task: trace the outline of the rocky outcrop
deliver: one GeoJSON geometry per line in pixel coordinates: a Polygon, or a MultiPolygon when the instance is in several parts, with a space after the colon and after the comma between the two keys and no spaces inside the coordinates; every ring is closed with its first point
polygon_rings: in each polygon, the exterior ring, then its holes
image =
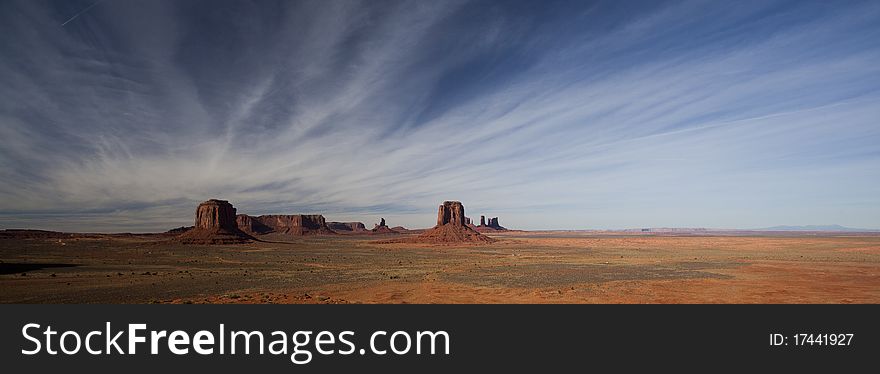
{"type": "Polygon", "coordinates": [[[248,231],[258,234],[268,234],[272,233],[297,236],[312,235],[335,234],[335,232],[329,228],[323,215],[263,215],[255,217],[245,215],[241,215],[237,220],[238,227],[244,231],[248,231]]]}
{"type": "Polygon", "coordinates": [[[398,234],[398,232],[393,230],[387,226],[384,218],[380,218],[380,222],[379,223],[374,225],[374,227],[371,231],[376,234],[398,234]]]}
{"type": "Polygon", "coordinates": [[[238,229],[236,215],[236,210],[228,201],[215,199],[211,199],[200,204],[197,208],[195,214],[195,223],[193,228],[176,237],[177,240],[186,244],[232,244],[248,242],[254,238],[238,229]]]}
{"type": "Polygon", "coordinates": [[[328,222],[327,224],[330,229],[338,233],[365,233],[369,231],[362,222],[328,222]]]}
{"type": "Polygon", "coordinates": [[[266,225],[261,222],[255,217],[250,216],[245,214],[237,214],[236,219],[237,227],[241,230],[252,235],[257,235],[264,234],[272,232],[272,228],[266,225]]]}
{"type": "Polygon", "coordinates": [[[499,220],[498,217],[489,218],[488,224],[485,219],[485,216],[481,216],[481,224],[475,228],[477,231],[482,232],[507,231],[507,229],[499,224],[499,220]]]}
{"type": "Polygon", "coordinates": [[[466,226],[464,208],[460,201],[446,201],[439,206],[437,222],[438,226],[449,224],[456,226],[466,226]]]}
{"type": "Polygon", "coordinates": [[[202,203],[198,206],[196,211],[195,226],[196,229],[203,229],[212,230],[221,229],[231,231],[236,230],[236,210],[228,201],[222,200],[212,199],[202,203]]]}
{"type": "Polygon", "coordinates": [[[0,230],[0,239],[64,239],[88,236],[88,234],[82,234],[58,232],[53,231],[29,229],[7,229],[3,230],[0,230]]]}
{"type": "Polygon", "coordinates": [[[476,229],[477,226],[474,224],[473,220],[469,217],[465,217],[466,225],[472,229],[476,229]]]}
{"type": "Polygon", "coordinates": [[[498,217],[494,217],[489,220],[487,226],[493,228],[497,230],[508,230],[499,224],[498,217]]]}
{"type": "Polygon", "coordinates": [[[464,208],[460,201],[445,201],[438,209],[437,225],[417,236],[400,239],[391,242],[419,243],[447,245],[464,244],[493,243],[495,239],[490,238],[479,233],[466,224],[464,208]]]}
{"type": "Polygon", "coordinates": [[[165,234],[171,234],[178,235],[189,231],[195,228],[193,227],[195,226],[182,226],[180,227],[171,229],[165,232],[165,234]]]}

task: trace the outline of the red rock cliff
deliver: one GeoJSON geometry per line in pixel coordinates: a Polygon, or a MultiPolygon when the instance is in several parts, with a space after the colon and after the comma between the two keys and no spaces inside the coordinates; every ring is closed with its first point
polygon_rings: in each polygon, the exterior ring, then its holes
{"type": "Polygon", "coordinates": [[[451,224],[455,226],[465,226],[466,222],[464,208],[461,202],[455,201],[446,201],[439,206],[437,222],[437,225],[451,224]]]}

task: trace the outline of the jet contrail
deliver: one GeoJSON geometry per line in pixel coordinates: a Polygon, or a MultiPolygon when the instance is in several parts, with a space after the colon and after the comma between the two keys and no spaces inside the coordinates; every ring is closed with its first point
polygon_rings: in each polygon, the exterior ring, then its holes
{"type": "Polygon", "coordinates": [[[92,8],[102,1],[103,0],[99,0],[92,3],[92,4],[81,11],[75,14],[66,21],[65,22],[61,24],[61,27],[65,26],[68,23],[72,21],[92,8]]]}

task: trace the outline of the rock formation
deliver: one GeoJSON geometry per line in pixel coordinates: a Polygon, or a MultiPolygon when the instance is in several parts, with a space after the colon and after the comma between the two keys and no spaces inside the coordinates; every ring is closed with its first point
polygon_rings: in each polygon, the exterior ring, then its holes
{"type": "Polygon", "coordinates": [[[398,233],[409,233],[413,230],[410,230],[402,226],[394,226],[396,227],[392,227],[391,230],[398,233]]]}
{"type": "Polygon", "coordinates": [[[398,232],[393,230],[387,226],[384,218],[380,218],[380,222],[377,224],[373,226],[375,227],[371,230],[373,233],[380,234],[397,234],[398,232]]]}
{"type": "Polygon", "coordinates": [[[460,202],[456,201],[445,201],[438,209],[437,225],[433,228],[428,230],[417,236],[393,241],[394,242],[400,242],[438,244],[475,243],[490,243],[496,240],[481,234],[470,227],[466,224],[464,208],[460,202]]]}
{"type": "Polygon", "coordinates": [[[485,216],[481,216],[481,224],[475,228],[477,231],[482,232],[504,231],[508,230],[499,224],[498,217],[494,217],[489,219],[487,225],[485,218],[485,216]]]}
{"type": "Polygon", "coordinates": [[[263,215],[255,217],[244,215],[240,215],[237,219],[237,224],[240,229],[247,232],[251,232],[255,234],[266,234],[273,233],[298,236],[307,235],[336,234],[328,227],[325,218],[321,215],[263,215]]]}
{"type": "Polygon", "coordinates": [[[197,207],[194,228],[193,228],[176,237],[178,241],[188,244],[231,244],[248,242],[254,238],[238,229],[236,221],[236,210],[228,201],[222,200],[212,199],[202,203],[197,207]]]}
{"type": "Polygon", "coordinates": [[[464,208],[460,201],[446,201],[439,206],[437,222],[438,226],[449,224],[456,226],[465,226],[465,221],[464,208]]]}
{"type": "Polygon", "coordinates": [[[234,231],[237,227],[235,222],[236,210],[228,201],[222,200],[212,199],[202,203],[198,206],[196,211],[195,228],[211,230],[220,229],[230,231],[234,231]]]}
{"type": "Polygon", "coordinates": [[[180,227],[171,229],[165,232],[165,234],[169,234],[178,235],[194,229],[194,226],[182,226],[180,227]]]}
{"type": "Polygon", "coordinates": [[[477,227],[474,223],[473,219],[469,217],[465,217],[466,225],[472,229],[476,229],[477,227]]]}
{"type": "Polygon", "coordinates": [[[364,233],[369,231],[362,222],[328,222],[327,224],[330,229],[338,233],[364,233]]]}
{"type": "Polygon", "coordinates": [[[255,217],[250,216],[245,214],[237,214],[236,219],[237,227],[241,230],[252,235],[266,234],[272,232],[272,228],[266,225],[261,222],[255,217]]]}

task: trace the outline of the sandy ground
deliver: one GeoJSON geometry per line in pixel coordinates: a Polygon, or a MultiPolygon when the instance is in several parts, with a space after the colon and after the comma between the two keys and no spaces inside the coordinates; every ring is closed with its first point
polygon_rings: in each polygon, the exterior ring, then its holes
{"type": "Polygon", "coordinates": [[[57,239],[0,239],[0,302],[7,303],[876,303],[880,302],[880,235],[691,236],[603,235],[584,233],[512,233],[491,235],[500,241],[494,244],[465,247],[375,243],[381,236],[346,236],[294,238],[287,242],[267,242],[220,246],[187,246],[148,236],[134,237],[115,236],[57,239]]]}

